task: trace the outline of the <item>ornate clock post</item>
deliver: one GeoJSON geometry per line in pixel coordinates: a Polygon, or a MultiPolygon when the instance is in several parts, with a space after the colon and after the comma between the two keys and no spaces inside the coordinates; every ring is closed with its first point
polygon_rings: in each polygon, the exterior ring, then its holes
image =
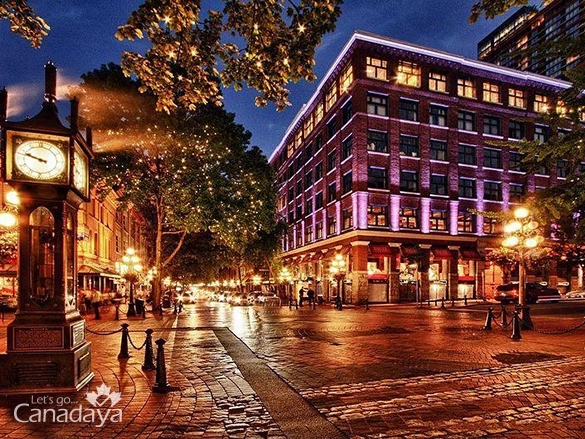
{"type": "Polygon", "coordinates": [[[14,321],[7,327],[7,353],[0,355],[0,365],[4,373],[0,374],[0,392],[61,391],[79,390],[93,378],[91,367],[91,344],[85,338],[85,321],[77,310],[77,214],[80,203],[89,201],[89,165],[91,157],[91,132],[88,128],[86,140],[77,129],[78,105],[76,100],[71,101],[71,123],[69,129],[60,122],[56,105],[56,69],[51,62],[45,66],[45,99],[39,114],[32,118],[19,122],[5,121],[7,102],[5,91],[0,99],[0,122],[2,130],[2,179],[10,184],[20,196],[19,219],[19,304],[14,321]]]}

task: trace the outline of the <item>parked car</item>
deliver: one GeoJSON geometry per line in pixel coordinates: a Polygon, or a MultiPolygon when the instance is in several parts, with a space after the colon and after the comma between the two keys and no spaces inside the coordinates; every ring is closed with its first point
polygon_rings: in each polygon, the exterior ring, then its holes
{"type": "Polygon", "coordinates": [[[576,289],[578,290],[573,290],[568,292],[564,294],[564,298],[569,299],[580,299],[585,298],[585,289],[576,289]]]}
{"type": "MultiPolygon", "coordinates": [[[[526,304],[533,304],[537,302],[558,302],[561,298],[559,289],[551,288],[536,282],[526,283],[526,304]]],[[[512,282],[510,283],[498,286],[494,294],[494,299],[505,304],[516,302],[519,300],[518,287],[518,282],[512,282]]]]}

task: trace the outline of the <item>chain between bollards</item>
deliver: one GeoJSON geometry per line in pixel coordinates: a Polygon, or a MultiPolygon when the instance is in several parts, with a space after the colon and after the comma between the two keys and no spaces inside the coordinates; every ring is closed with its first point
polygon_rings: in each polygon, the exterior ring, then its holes
{"type": "Polygon", "coordinates": [[[154,361],[154,356],[152,340],[152,336],[153,330],[149,328],[145,331],[146,335],[145,350],[145,355],[144,362],[142,366],[142,370],[155,370],[156,368],[154,361]]]}
{"type": "Polygon", "coordinates": [[[155,393],[168,393],[172,389],[167,381],[165,361],[164,348],[165,340],[161,338],[161,339],[156,340],[157,347],[157,351],[156,382],[152,389],[155,393]]]}

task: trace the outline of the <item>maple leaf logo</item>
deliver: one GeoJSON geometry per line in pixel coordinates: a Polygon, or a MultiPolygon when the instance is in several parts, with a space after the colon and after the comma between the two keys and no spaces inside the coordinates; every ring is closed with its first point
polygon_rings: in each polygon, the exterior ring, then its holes
{"type": "Polygon", "coordinates": [[[117,392],[111,392],[109,387],[102,383],[102,385],[96,388],[97,392],[87,392],[86,397],[87,401],[95,407],[101,408],[109,399],[110,402],[110,408],[114,407],[121,399],[121,393],[117,392]]]}

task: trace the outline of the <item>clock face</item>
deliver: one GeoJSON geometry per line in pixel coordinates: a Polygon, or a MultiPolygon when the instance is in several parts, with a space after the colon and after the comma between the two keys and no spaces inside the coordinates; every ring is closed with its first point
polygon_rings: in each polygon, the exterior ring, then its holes
{"type": "Polygon", "coordinates": [[[52,180],[62,175],[66,168],[65,156],[63,152],[57,145],[45,140],[26,140],[15,148],[14,155],[14,164],[17,169],[25,175],[35,180],[52,180]]]}
{"type": "Polygon", "coordinates": [[[76,149],[74,155],[73,178],[73,182],[75,187],[84,194],[86,194],[87,184],[87,160],[86,156],[76,149]]]}

